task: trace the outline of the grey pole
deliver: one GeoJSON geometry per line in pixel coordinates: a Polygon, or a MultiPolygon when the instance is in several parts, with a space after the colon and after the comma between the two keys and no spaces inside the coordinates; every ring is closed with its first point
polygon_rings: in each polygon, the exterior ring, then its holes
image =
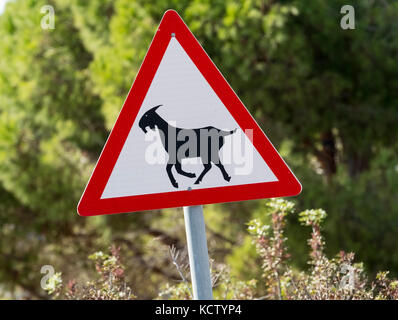
{"type": "Polygon", "coordinates": [[[211,279],[208,253],[203,210],[203,205],[193,206],[184,207],[184,214],[187,242],[193,291],[194,300],[213,300],[211,279]]]}

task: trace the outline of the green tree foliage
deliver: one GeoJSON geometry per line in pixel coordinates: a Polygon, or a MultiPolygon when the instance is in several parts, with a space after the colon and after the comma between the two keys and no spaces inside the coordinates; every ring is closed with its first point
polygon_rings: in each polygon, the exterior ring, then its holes
{"type": "MultiPolygon", "coordinates": [[[[340,9],[347,1],[197,0],[190,1],[72,0],[19,0],[8,3],[0,19],[0,239],[0,283],[13,293],[18,287],[36,298],[46,295],[39,287],[41,265],[68,266],[63,269],[64,276],[86,278],[90,272],[85,261],[88,253],[107,248],[112,241],[127,251],[126,268],[130,269],[127,282],[142,284],[134,292],[140,297],[155,297],[160,284],[179,277],[168,258],[168,246],[174,245],[181,251],[185,242],[182,214],[178,209],[168,210],[164,213],[124,215],[84,219],[77,216],[75,208],[86,182],[138,70],[164,11],[170,8],[176,9],[301,180],[305,190],[296,200],[298,208],[323,207],[329,213],[325,224],[326,252],[333,255],[340,249],[355,252],[369,270],[388,269],[394,274],[398,273],[398,257],[393,255],[398,223],[398,174],[396,158],[398,129],[397,94],[398,76],[396,26],[398,2],[361,1],[353,3],[356,13],[356,30],[340,29],[340,9]],[[55,10],[55,30],[42,30],[40,8],[45,4],[53,5],[55,10]]],[[[233,276],[243,280],[255,278],[263,272],[256,253],[244,228],[249,219],[258,218],[264,225],[270,221],[261,208],[263,201],[248,202],[206,207],[210,253],[217,262],[228,261],[233,276]]],[[[288,216],[286,230],[293,263],[305,268],[306,236],[296,219],[288,216]]]]}
{"type": "MultiPolygon", "coordinates": [[[[106,136],[103,118],[100,112],[101,100],[93,92],[86,69],[92,57],[78,37],[70,37],[78,31],[69,20],[71,10],[57,10],[57,28],[55,32],[40,29],[40,11],[43,1],[21,1],[8,4],[6,12],[1,16],[0,36],[1,40],[0,53],[0,165],[1,195],[7,200],[1,204],[5,209],[0,213],[2,222],[1,251],[5,258],[3,262],[0,278],[6,280],[11,277],[15,283],[19,277],[22,284],[27,280],[39,253],[45,242],[58,237],[59,232],[68,233],[72,227],[71,222],[76,219],[71,214],[75,209],[81,188],[88,176],[89,168],[97,155],[106,136]]],[[[31,284],[25,284],[28,289],[31,284]]]]}

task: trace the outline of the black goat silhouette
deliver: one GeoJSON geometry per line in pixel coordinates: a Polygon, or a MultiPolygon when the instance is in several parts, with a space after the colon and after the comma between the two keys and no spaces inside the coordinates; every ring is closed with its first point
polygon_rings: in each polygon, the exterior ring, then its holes
{"type": "Polygon", "coordinates": [[[178,174],[191,178],[195,178],[196,174],[187,172],[182,169],[181,160],[185,158],[193,158],[200,157],[204,166],[203,170],[195,182],[195,184],[199,184],[205,175],[211,168],[213,163],[219,168],[225,180],[229,182],[231,178],[226,171],[219,157],[219,152],[224,143],[224,137],[234,133],[236,129],[229,131],[224,131],[211,126],[201,128],[189,129],[175,127],[170,125],[155,112],[161,105],[152,108],[143,115],[139,122],[139,126],[145,134],[148,127],[153,130],[158,130],[164,147],[169,156],[168,162],[166,166],[166,171],[173,187],[178,188],[178,184],[171,171],[174,165],[178,174]]]}

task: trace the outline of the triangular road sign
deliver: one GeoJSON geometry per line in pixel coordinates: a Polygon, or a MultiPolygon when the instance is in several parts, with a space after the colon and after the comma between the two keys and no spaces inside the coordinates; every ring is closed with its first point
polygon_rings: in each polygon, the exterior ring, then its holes
{"type": "Polygon", "coordinates": [[[171,9],[165,13],[131,89],[78,205],[79,214],[85,216],[108,214],[174,207],[297,195],[301,190],[301,185],[214,64],[177,13],[171,9]]]}

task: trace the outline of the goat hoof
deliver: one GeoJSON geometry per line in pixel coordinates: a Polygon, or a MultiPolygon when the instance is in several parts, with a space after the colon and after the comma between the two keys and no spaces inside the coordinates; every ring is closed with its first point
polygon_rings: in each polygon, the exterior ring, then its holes
{"type": "Polygon", "coordinates": [[[176,182],[172,182],[172,185],[176,188],[178,188],[178,183],[176,182]]]}
{"type": "Polygon", "coordinates": [[[225,180],[228,182],[230,182],[231,178],[230,176],[226,177],[225,176],[225,180]]]}
{"type": "Polygon", "coordinates": [[[201,181],[200,180],[196,180],[194,184],[199,184],[201,181]]]}

